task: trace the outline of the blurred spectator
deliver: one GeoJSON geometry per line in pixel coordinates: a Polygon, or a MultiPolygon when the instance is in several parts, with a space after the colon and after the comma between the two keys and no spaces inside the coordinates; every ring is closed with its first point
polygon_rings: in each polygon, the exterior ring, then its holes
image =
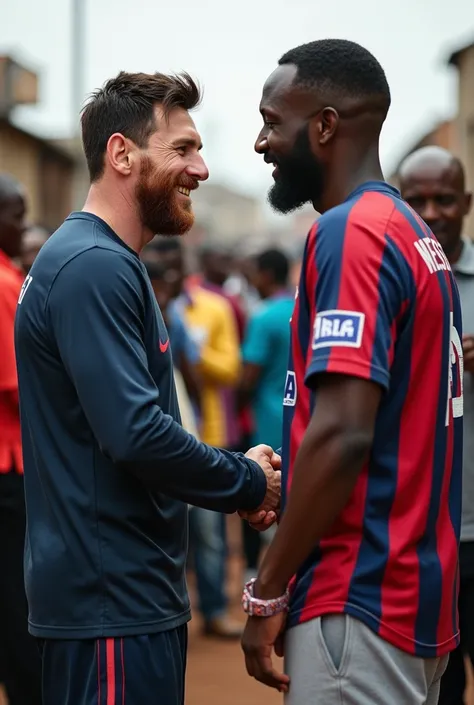
{"type": "Polygon", "coordinates": [[[245,315],[242,304],[238,295],[231,295],[225,292],[224,286],[228,280],[232,273],[232,257],[228,249],[224,247],[220,247],[214,244],[209,244],[201,247],[200,257],[200,261],[202,272],[201,286],[206,289],[224,297],[229,303],[232,308],[238,330],[240,340],[243,339],[245,324],[245,315]]]}
{"type": "MultiPolygon", "coordinates": [[[[288,281],[290,269],[290,262],[284,253],[276,249],[270,249],[255,257],[254,284],[263,301],[250,318],[243,346],[243,370],[239,388],[239,404],[251,403],[253,412],[254,426],[252,445],[264,443],[278,449],[281,445],[284,388],[288,363],[288,353],[290,341],[290,328],[289,324],[294,304],[294,292],[290,291],[288,281]]],[[[256,576],[261,544],[260,534],[244,522],[244,540],[247,546],[246,581],[256,576]]]]}
{"type": "MultiPolygon", "coordinates": [[[[204,442],[221,448],[234,449],[239,439],[234,409],[229,405],[240,373],[240,362],[238,336],[231,307],[223,298],[198,286],[191,289],[185,287],[185,262],[180,240],[175,237],[156,238],[151,244],[163,267],[171,287],[171,295],[177,299],[174,304],[185,320],[188,331],[200,351],[198,369],[201,380],[201,414],[200,435],[204,442]]],[[[195,507],[190,514],[190,532],[192,555],[194,562],[200,611],[203,616],[207,634],[223,638],[239,638],[242,631],[241,625],[232,621],[227,614],[227,599],[225,590],[227,549],[226,540],[226,519],[224,515],[195,507]]]]}
{"type": "Polygon", "coordinates": [[[159,306],[168,331],[174,365],[179,374],[174,376],[178,379],[178,384],[181,388],[181,376],[185,387],[188,399],[186,400],[180,394],[180,409],[184,412],[183,403],[187,405],[189,400],[193,406],[186,415],[187,423],[182,424],[197,437],[197,428],[195,420],[188,418],[191,413],[195,415],[200,406],[200,393],[197,368],[199,360],[199,349],[188,333],[184,320],[173,303],[173,282],[168,282],[165,268],[157,259],[154,248],[147,247],[142,251],[141,258],[145,265],[159,306]]]}
{"type": "Polygon", "coordinates": [[[34,261],[40,250],[51,234],[45,229],[36,225],[34,225],[27,228],[24,233],[22,240],[21,256],[20,256],[22,268],[26,274],[28,274],[34,261]]]}
{"type": "Polygon", "coordinates": [[[14,259],[20,256],[22,236],[25,230],[26,204],[24,193],[20,185],[6,175],[0,175],[0,435],[0,562],[2,574],[0,581],[0,667],[10,705],[36,705],[41,703],[41,667],[39,653],[35,640],[28,634],[27,617],[27,605],[24,586],[23,561],[26,521],[25,511],[18,389],[14,347],[14,318],[23,283],[23,275],[14,263],[14,259]]]}
{"type": "MultiPolygon", "coordinates": [[[[223,297],[227,300],[232,308],[239,335],[239,343],[242,344],[246,326],[246,316],[240,295],[226,292],[225,286],[228,282],[233,270],[233,262],[231,254],[227,248],[213,244],[208,244],[201,248],[200,259],[203,276],[201,282],[202,287],[223,297]]],[[[251,440],[253,421],[249,405],[245,403],[238,405],[236,394],[229,395],[228,403],[235,418],[235,422],[238,429],[238,441],[233,450],[244,452],[252,445],[251,440]]],[[[249,526],[248,521],[242,520],[242,528],[243,550],[245,563],[252,566],[256,556],[260,551],[261,540],[259,534],[249,526]]]]}
{"type": "Polygon", "coordinates": [[[239,263],[240,267],[240,271],[244,281],[244,285],[242,293],[242,296],[246,303],[248,312],[251,313],[257,307],[260,302],[260,297],[254,285],[254,268],[255,266],[254,257],[248,256],[241,259],[239,263]]]}
{"type": "Polygon", "coordinates": [[[408,156],[400,168],[400,183],[402,196],[424,220],[437,237],[453,269],[459,291],[462,309],[464,366],[463,391],[464,400],[463,475],[461,538],[459,557],[460,578],[459,593],[459,620],[461,639],[459,647],[451,653],[446,670],[441,680],[439,705],[463,705],[466,682],[464,660],[465,655],[474,663],[474,429],[474,245],[469,237],[462,237],[463,221],[470,211],[472,195],[466,191],[464,169],[461,163],[447,151],[438,147],[425,147],[408,156]]]}

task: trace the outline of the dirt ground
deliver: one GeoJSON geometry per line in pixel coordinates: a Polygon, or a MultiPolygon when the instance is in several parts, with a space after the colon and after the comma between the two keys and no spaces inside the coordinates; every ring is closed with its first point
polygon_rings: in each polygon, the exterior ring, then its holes
{"type": "MultiPolygon", "coordinates": [[[[195,612],[190,627],[187,679],[186,705],[259,705],[263,702],[267,705],[281,705],[283,700],[280,694],[259,684],[247,675],[239,643],[227,643],[202,636],[200,618],[195,612]]],[[[240,552],[239,540],[240,532],[236,519],[232,517],[229,523],[229,534],[231,559],[229,565],[229,596],[231,600],[233,617],[245,621],[239,605],[242,577],[242,566],[239,558],[240,552]]],[[[474,690],[471,684],[466,697],[466,705],[474,705],[474,690]]],[[[193,581],[190,575],[190,592],[193,600],[193,581]]],[[[0,705],[7,704],[0,691],[0,705]]],[[[276,664],[281,665],[276,658],[276,664]]]]}
{"type": "MultiPolygon", "coordinates": [[[[195,612],[190,625],[190,634],[188,660],[186,705],[258,705],[263,701],[267,705],[281,704],[284,700],[279,693],[261,685],[247,675],[239,643],[227,643],[202,636],[200,618],[195,612]]],[[[242,566],[240,561],[239,528],[232,517],[229,523],[229,532],[231,559],[229,565],[229,595],[232,605],[233,618],[246,622],[240,606],[242,579],[242,566]]],[[[193,600],[192,575],[189,580],[191,596],[193,600]]],[[[282,665],[275,658],[275,664],[282,665]]]]}

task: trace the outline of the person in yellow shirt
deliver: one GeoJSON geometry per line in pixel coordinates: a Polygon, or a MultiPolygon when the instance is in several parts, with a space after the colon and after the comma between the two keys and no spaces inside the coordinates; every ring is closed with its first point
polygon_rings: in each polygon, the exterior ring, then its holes
{"type": "MultiPolygon", "coordinates": [[[[165,269],[165,275],[172,289],[173,304],[187,325],[187,331],[199,349],[198,368],[201,383],[199,429],[201,439],[207,444],[236,451],[240,440],[235,391],[239,379],[241,368],[238,333],[232,309],[225,298],[196,286],[185,288],[185,262],[181,243],[178,238],[158,237],[149,245],[165,269]]],[[[204,620],[205,631],[208,635],[223,638],[240,638],[242,631],[241,626],[230,619],[227,612],[227,599],[225,591],[225,581],[227,549],[225,515],[194,507],[190,513],[190,534],[199,601],[199,608],[204,620]]]]}

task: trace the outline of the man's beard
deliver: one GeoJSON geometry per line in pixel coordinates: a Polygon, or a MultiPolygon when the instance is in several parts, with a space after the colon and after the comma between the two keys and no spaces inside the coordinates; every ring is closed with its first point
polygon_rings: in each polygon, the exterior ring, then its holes
{"type": "Polygon", "coordinates": [[[268,200],[273,209],[282,213],[288,213],[295,210],[308,202],[318,201],[322,193],[324,185],[324,171],[323,166],[312,153],[310,143],[308,125],[298,133],[291,154],[285,157],[280,157],[277,162],[279,174],[268,194],[268,200]]]}
{"type": "Polygon", "coordinates": [[[163,174],[154,166],[149,156],[143,156],[141,166],[140,177],[136,187],[136,197],[142,224],[154,234],[169,235],[182,235],[190,230],[194,222],[195,217],[191,208],[191,201],[187,204],[181,202],[176,190],[179,185],[193,189],[196,183],[183,175],[178,182],[175,176],[163,174]]]}

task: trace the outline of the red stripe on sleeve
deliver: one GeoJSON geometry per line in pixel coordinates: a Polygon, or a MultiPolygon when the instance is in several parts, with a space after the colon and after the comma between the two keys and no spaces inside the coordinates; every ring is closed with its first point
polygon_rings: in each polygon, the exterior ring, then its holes
{"type": "Polygon", "coordinates": [[[364,329],[360,348],[344,348],[336,347],[331,351],[326,371],[350,374],[370,378],[379,304],[379,281],[380,269],[386,247],[385,233],[388,220],[393,210],[393,203],[391,199],[378,193],[367,192],[353,205],[347,220],[342,257],[338,305],[338,309],[365,313],[364,329]]]}

